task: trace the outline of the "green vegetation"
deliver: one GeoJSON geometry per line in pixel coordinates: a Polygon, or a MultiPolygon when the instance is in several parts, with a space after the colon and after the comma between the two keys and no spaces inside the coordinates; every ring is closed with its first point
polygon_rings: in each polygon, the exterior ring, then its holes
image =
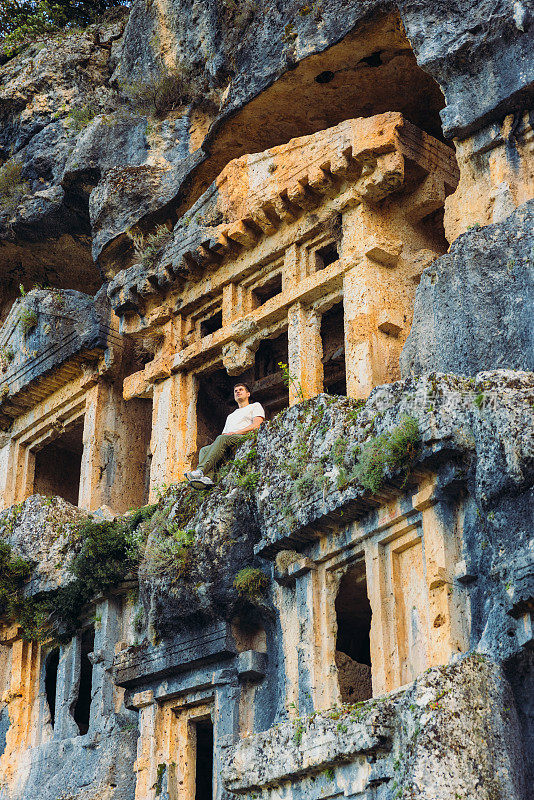
{"type": "Polygon", "coordinates": [[[171,241],[172,237],[172,233],[164,224],[157,227],[156,232],[145,237],[141,235],[134,235],[133,238],[136,262],[145,269],[154,266],[157,258],[167,243],[171,241]]]}
{"type": "Polygon", "coordinates": [[[203,495],[185,483],[177,486],[161,487],[158,506],[150,508],[156,509],[151,516],[147,543],[144,553],[142,571],[147,577],[166,578],[174,582],[188,574],[192,566],[194,551],[195,531],[189,527],[190,522],[197,512],[203,499],[203,495]]]}
{"type": "Polygon", "coordinates": [[[25,337],[37,326],[38,322],[38,317],[36,312],[32,309],[23,306],[19,315],[19,322],[22,334],[25,337]]]}
{"type": "Polygon", "coordinates": [[[384,483],[386,470],[395,471],[401,469],[406,470],[406,480],[415,455],[416,446],[420,436],[418,421],[413,417],[405,416],[399,425],[394,428],[390,433],[381,435],[372,439],[364,445],[359,457],[359,462],[355,468],[354,475],[365,488],[372,492],[378,492],[384,483]]]}
{"type": "Polygon", "coordinates": [[[17,160],[9,160],[4,163],[0,169],[0,210],[10,214],[15,210],[22,198],[29,190],[29,185],[22,177],[23,164],[17,160]]]}
{"type": "Polygon", "coordinates": [[[180,492],[178,498],[173,497],[172,491],[173,487],[168,487],[166,491],[160,498],[160,504],[164,504],[157,512],[152,519],[151,526],[152,530],[159,530],[160,532],[169,528],[169,523],[168,518],[172,508],[173,510],[171,529],[185,529],[188,525],[193,517],[197,512],[203,499],[203,495],[188,485],[180,484],[179,487],[180,492]],[[166,499],[170,501],[165,504],[166,499]],[[179,502],[175,502],[177,498],[179,502]]]}
{"type": "Polygon", "coordinates": [[[9,365],[14,359],[15,355],[13,349],[4,346],[0,346],[0,370],[3,372],[7,371],[9,365]]]}
{"type": "Polygon", "coordinates": [[[310,467],[299,477],[294,481],[294,492],[300,497],[304,497],[313,491],[314,486],[323,479],[323,470],[320,464],[315,464],[310,467]]]}
{"type": "Polygon", "coordinates": [[[348,412],[347,417],[352,423],[357,423],[360,412],[365,408],[366,402],[365,400],[356,400],[352,409],[348,412]]]}
{"type": "Polygon", "coordinates": [[[22,587],[26,580],[30,577],[34,564],[30,561],[18,556],[13,556],[10,544],[0,539],[0,614],[5,614],[10,615],[15,614],[23,602],[22,587]]]}
{"type": "Polygon", "coordinates": [[[68,115],[68,119],[72,120],[75,130],[80,131],[85,127],[93,120],[97,113],[91,105],[85,105],[81,106],[76,106],[72,108],[68,115]]]}
{"type": "Polygon", "coordinates": [[[102,12],[120,4],[115,0],[0,0],[0,33],[1,47],[4,57],[12,57],[41,36],[87,25],[101,18],[102,12]]]}
{"type": "Polygon", "coordinates": [[[139,80],[129,83],[122,83],[121,88],[122,92],[136,111],[147,116],[159,118],[163,117],[170,112],[196,100],[206,91],[203,85],[203,71],[194,65],[181,64],[165,73],[150,76],[144,80],[139,80]]]}
{"type": "Polygon", "coordinates": [[[284,385],[288,388],[288,390],[292,388],[295,394],[298,399],[303,400],[304,396],[301,382],[297,380],[296,376],[291,375],[288,364],[283,362],[278,362],[278,366],[282,373],[284,385]]]}
{"type": "Polygon", "coordinates": [[[343,438],[339,437],[334,443],[332,450],[332,460],[335,465],[339,468],[343,466],[347,448],[347,442],[343,438]]]}
{"type": "Polygon", "coordinates": [[[478,409],[481,410],[484,405],[485,399],[485,397],[484,392],[480,391],[481,392],[478,392],[474,400],[474,402],[478,409]]]}
{"type": "Polygon", "coordinates": [[[145,614],[143,608],[139,608],[136,613],[133,620],[133,627],[136,633],[140,633],[143,629],[145,624],[145,614]]]}
{"type": "Polygon", "coordinates": [[[296,745],[299,745],[302,739],[302,737],[306,729],[304,722],[299,718],[298,718],[296,722],[295,731],[293,736],[293,740],[296,745]]]}
{"type": "Polygon", "coordinates": [[[154,507],[148,506],[135,514],[119,520],[98,522],[88,518],[78,525],[70,526],[69,544],[78,551],[68,569],[72,577],[71,581],[39,598],[28,598],[17,605],[16,616],[21,625],[26,638],[42,641],[51,638],[60,641],[68,640],[79,627],[79,616],[84,606],[93,598],[124,580],[127,574],[136,568],[139,561],[141,548],[144,543],[144,533],[138,530],[139,524],[151,515],[154,507]]]}
{"type": "Polygon", "coordinates": [[[153,790],[155,790],[155,796],[158,797],[160,796],[163,790],[163,780],[165,775],[166,769],[166,764],[162,763],[158,763],[157,768],[156,781],[152,787],[153,790]]]}
{"type": "Polygon", "coordinates": [[[252,601],[259,599],[266,592],[269,582],[268,578],[263,571],[257,568],[249,567],[245,567],[239,571],[235,577],[233,584],[234,587],[240,595],[252,601]]]}
{"type": "Polygon", "coordinates": [[[191,567],[192,547],[195,536],[195,530],[183,530],[170,523],[168,527],[168,535],[151,541],[146,548],[144,570],[146,575],[153,577],[171,577],[175,581],[187,575],[191,567]]]}

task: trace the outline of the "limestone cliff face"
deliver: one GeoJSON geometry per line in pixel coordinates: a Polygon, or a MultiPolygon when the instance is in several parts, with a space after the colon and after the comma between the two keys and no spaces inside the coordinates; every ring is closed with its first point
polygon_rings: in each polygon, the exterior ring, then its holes
{"type": "MultiPolygon", "coordinates": [[[[532,492],[532,374],[500,371],[479,374],[475,381],[438,374],[377,388],[365,405],[325,394],[285,411],[241,447],[214,490],[205,497],[182,485],[169,488],[143,518],[123,517],[140,549],[133,575],[114,567],[121,602],[107,598],[110,586],[94,599],[93,696],[89,731],[79,736],[75,688],[64,675],[85,652],[79,635],[62,645],[58,681],[66,681],[67,696],[55,710],[52,738],[46,716],[45,739],[33,742],[42,759],[33,763],[31,745],[17,782],[8,773],[28,742],[15,735],[14,722],[9,725],[4,756],[5,798],[24,798],[30,790],[44,800],[55,800],[58,785],[79,797],[133,797],[133,782],[127,776],[137,712],[142,716],[139,744],[145,755],[136,761],[136,796],[149,797],[160,770],[170,791],[177,784],[166,734],[165,709],[185,714],[172,698],[214,680],[221,710],[217,750],[222,779],[229,792],[273,791],[279,781],[291,782],[293,796],[306,796],[315,773],[340,786],[356,779],[371,788],[375,781],[429,798],[448,797],[451,784],[458,793],[478,784],[483,797],[525,799],[524,742],[528,742],[529,714],[522,674],[529,671],[529,632],[524,628],[533,589],[529,535],[532,492]],[[327,660],[345,619],[332,613],[341,575],[360,548],[365,548],[367,588],[374,616],[388,608],[388,583],[395,592],[406,591],[405,579],[417,582],[417,536],[425,542],[427,602],[413,594],[414,610],[423,615],[407,640],[419,629],[426,639],[423,656],[416,643],[406,644],[414,685],[367,702],[369,687],[356,704],[344,695],[360,665],[341,650],[329,670],[327,660]],[[400,530],[421,529],[414,540],[403,538],[399,547],[413,547],[411,572],[388,576],[386,555],[381,580],[373,575],[376,543],[383,553],[398,539],[400,530]],[[368,467],[399,438],[404,435],[401,457],[383,463],[381,477],[368,467]],[[240,695],[239,728],[245,736],[232,750],[231,717],[235,696],[240,695]],[[307,602],[310,576],[322,598],[320,610],[307,602]],[[64,738],[72,739],[72,753],[59,764],[64,738]],[[453,665],[436,667],[451,646],[453,665]],[[360,762],[365,752],[373,754],[371,773],[360,762]],[[464,749],[453,745],[461,729],[467,740],[464,749]],[[140,598],[131,592],[138,571],[140,598]],[[314,647],[327,648],[315,664],[314,647]],[[428,761],[436,761],[435,775],[428,772],[428,761]]],[[[92,557],[95,570],[117,558],[105,543],[121,529],[95,518],[91,534],[82,511],[65,502],[36,496],[0,515],[3,537],[17,553],[36,562],[24,594],[61,616],[58,593],[78,584],[81,560],[92,557]]],[[[380,628],[370,629],[374,695],[407,682],[402,662],[395,666],[396,621],[389,629],[391,651],[383,650],[380,628]]],[[[49,709],[49,695],[31,699],[27,682],[21,690],[24,703],[49,709]]],[[[20,724],[21,712],[6,694],[3,715],[20,724]]]]}
{"type": "Polygon", "coordinates": [[[389,4],[324,2],[318,7],[297,2],[211,5],[177,1],[163,7],[135,0],[127,20],[119,13],[105,25],[43,41],[1,67],[4,157],[23,164],[20,203],[2,211],[11,260],[24,248],[27,278],[62,283],[56,265],[67,250],[98,282],[89,251],[113,274],[129,243],[125,234],[137,224],[145,231],[155,220],[173,218],[175,208],[191,204],[231,158],[271,146],[359,115],[399,109],[433,135],[440,134],[440,110],[444,135],[465,137],[475,128],[487,126],[528,107],[533,87],[528,55],[532,34],[532,12],[527,3],[467,3],[458,11],[454,4],[410,3],[389,4]],[[172,88],[162,86],[161,81],[171,74],[172,88]],[[525,64],[525,68],[511,69],[509,64],[525,64]],[[302,101],[293,103],[296,92],[302,101]]]}
{"type": "Polygon", "coordinates": [[[478,371],[483,366],[532,369],[534,365],[534,334],[531,323],[531,313],[534,302],[534,259],[532,233],[534,226],[534,204],[530,200],[503,222],[481,229],[470,230],[454,242],[449,253],[436,261],[424,274],[418,289],[412,330],[404,349],[401,361],[404,374],[419,374],[434,370],[469,375],[478,371]]]}

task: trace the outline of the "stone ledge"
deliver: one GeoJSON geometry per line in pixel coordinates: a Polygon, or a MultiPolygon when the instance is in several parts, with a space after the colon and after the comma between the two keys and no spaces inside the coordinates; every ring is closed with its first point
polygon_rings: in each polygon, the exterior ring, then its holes
{"type": "Polygon", "coordinates": [[[282,723],[225,748],[222,780],[227,790],[242,796],[261,791],[262,800],[273,800],[282,796],[310,800],[323,797],[375,798],[375,788],[380,786],[380,797],[416,797],[420,800],[449,800],[454,797],[477,798],[505,797],[509,800],[522,800],[525,787],[522,764],[518,756],[519,724],[510,689],[499,667],[478,653],[472,653],[450,664],[429,669],[404,688],[359,704],[338,707],[282,723]]]}
{"type": "Polygon", "coordinates": [[[190,669],[200,664],[226,657],[233,657],[237,651],[229,626],[225,621],[204,627],[197,635],[190,632],[175,636],[171,644],[154,647],[147,644],[130,648],[116,655],[114,661],[114,674],[117,685],[129,688],[172,674],[190,669]]]}
{"type": "Polygon", "coordinates": [[[1,407],[0,424],[9,425],[12,419],[54,391],[71,378],[81,373],[89,361],[95,360],[109,347],[122,347],[122,343],[110,325],[104,308],[92,298],[80,292],[69,290],[58,292],[43,290],[33,290],[14,306],[0,330],[0,348],[13,353],[13,361],[0,381],[0,391],[7,395],[1,407]],[[35,314],[35,326],[25,333],[21,324],[24,312],[35,314]]]}
{"type": "Polygon", "coordinates": [[[230,759],[223,771],[223,780],[228,789],[240,795],[254,788],[270,786],[309,773],[320,772],[331,764],[354,760],[356,756],[378,751],[388,751],[392,748],[394,711],[392,702],[381,702],[371,701],[361,709],[354,707],[353,715],[338,710],[285,722],[266,731],[243,740],[229,752],[230,759]]]}

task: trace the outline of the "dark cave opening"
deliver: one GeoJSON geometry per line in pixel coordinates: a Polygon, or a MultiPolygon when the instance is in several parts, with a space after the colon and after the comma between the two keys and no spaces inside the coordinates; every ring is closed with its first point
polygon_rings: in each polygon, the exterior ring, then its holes
{"type": "Polygon", "coordinates": [[[340,690],[342,701],[352,703],[368,699],[372,696],[370,643],[371,609],[367,594],[365,567],[363,563],[359,563],[347,571],[341,580],[335,603],[337,626],[336,653],[336,663],[340,690]]]}
{"type": "Polygon", "coordinates": [[[60,652],[59,648],[55,648],[48,653],[45,664],[45,694],[50,714],[51,725],[54,727],[55,721],[56,697],[58,669],[59,663],[60,652]]]}
{"type": "Polygon", "coordinates": [[[73,717],[78,727],[80,735],[86,734],[89,728],[91,703],[92,697],[92,680],[93,666],[88,654],[94,650],[94,629],[92,627],[83,632],[81,640],[80,676],[78,694],[73,709],[73,717]]]}
{"type": "Polygon", "coordinates": [[[196,746],[195,781],[195,800],[212,800],[213,794],[213,752],[214,748],[213,735],[213,724],[211,718],[206,718],[193,722],[195,732],[196,746]]]}

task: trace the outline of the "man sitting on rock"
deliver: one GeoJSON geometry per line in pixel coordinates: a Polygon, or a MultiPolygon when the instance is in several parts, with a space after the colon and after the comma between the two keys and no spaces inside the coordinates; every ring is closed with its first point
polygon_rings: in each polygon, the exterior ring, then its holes
{"type": "Polygon", "coordinates": [[[250,403],[250,389],[244,382],[234,384],[234,398],[239,408],[228,415],[223,431],[210,445],[200,448],[198,468],[184,474],[190,485],[197,489],[203,489],[213,486],[213,472],[229,451],[234,449],[242,440],[243,435],[260,427],[266,417],[262,405],[258,402],[250,403]]]}

